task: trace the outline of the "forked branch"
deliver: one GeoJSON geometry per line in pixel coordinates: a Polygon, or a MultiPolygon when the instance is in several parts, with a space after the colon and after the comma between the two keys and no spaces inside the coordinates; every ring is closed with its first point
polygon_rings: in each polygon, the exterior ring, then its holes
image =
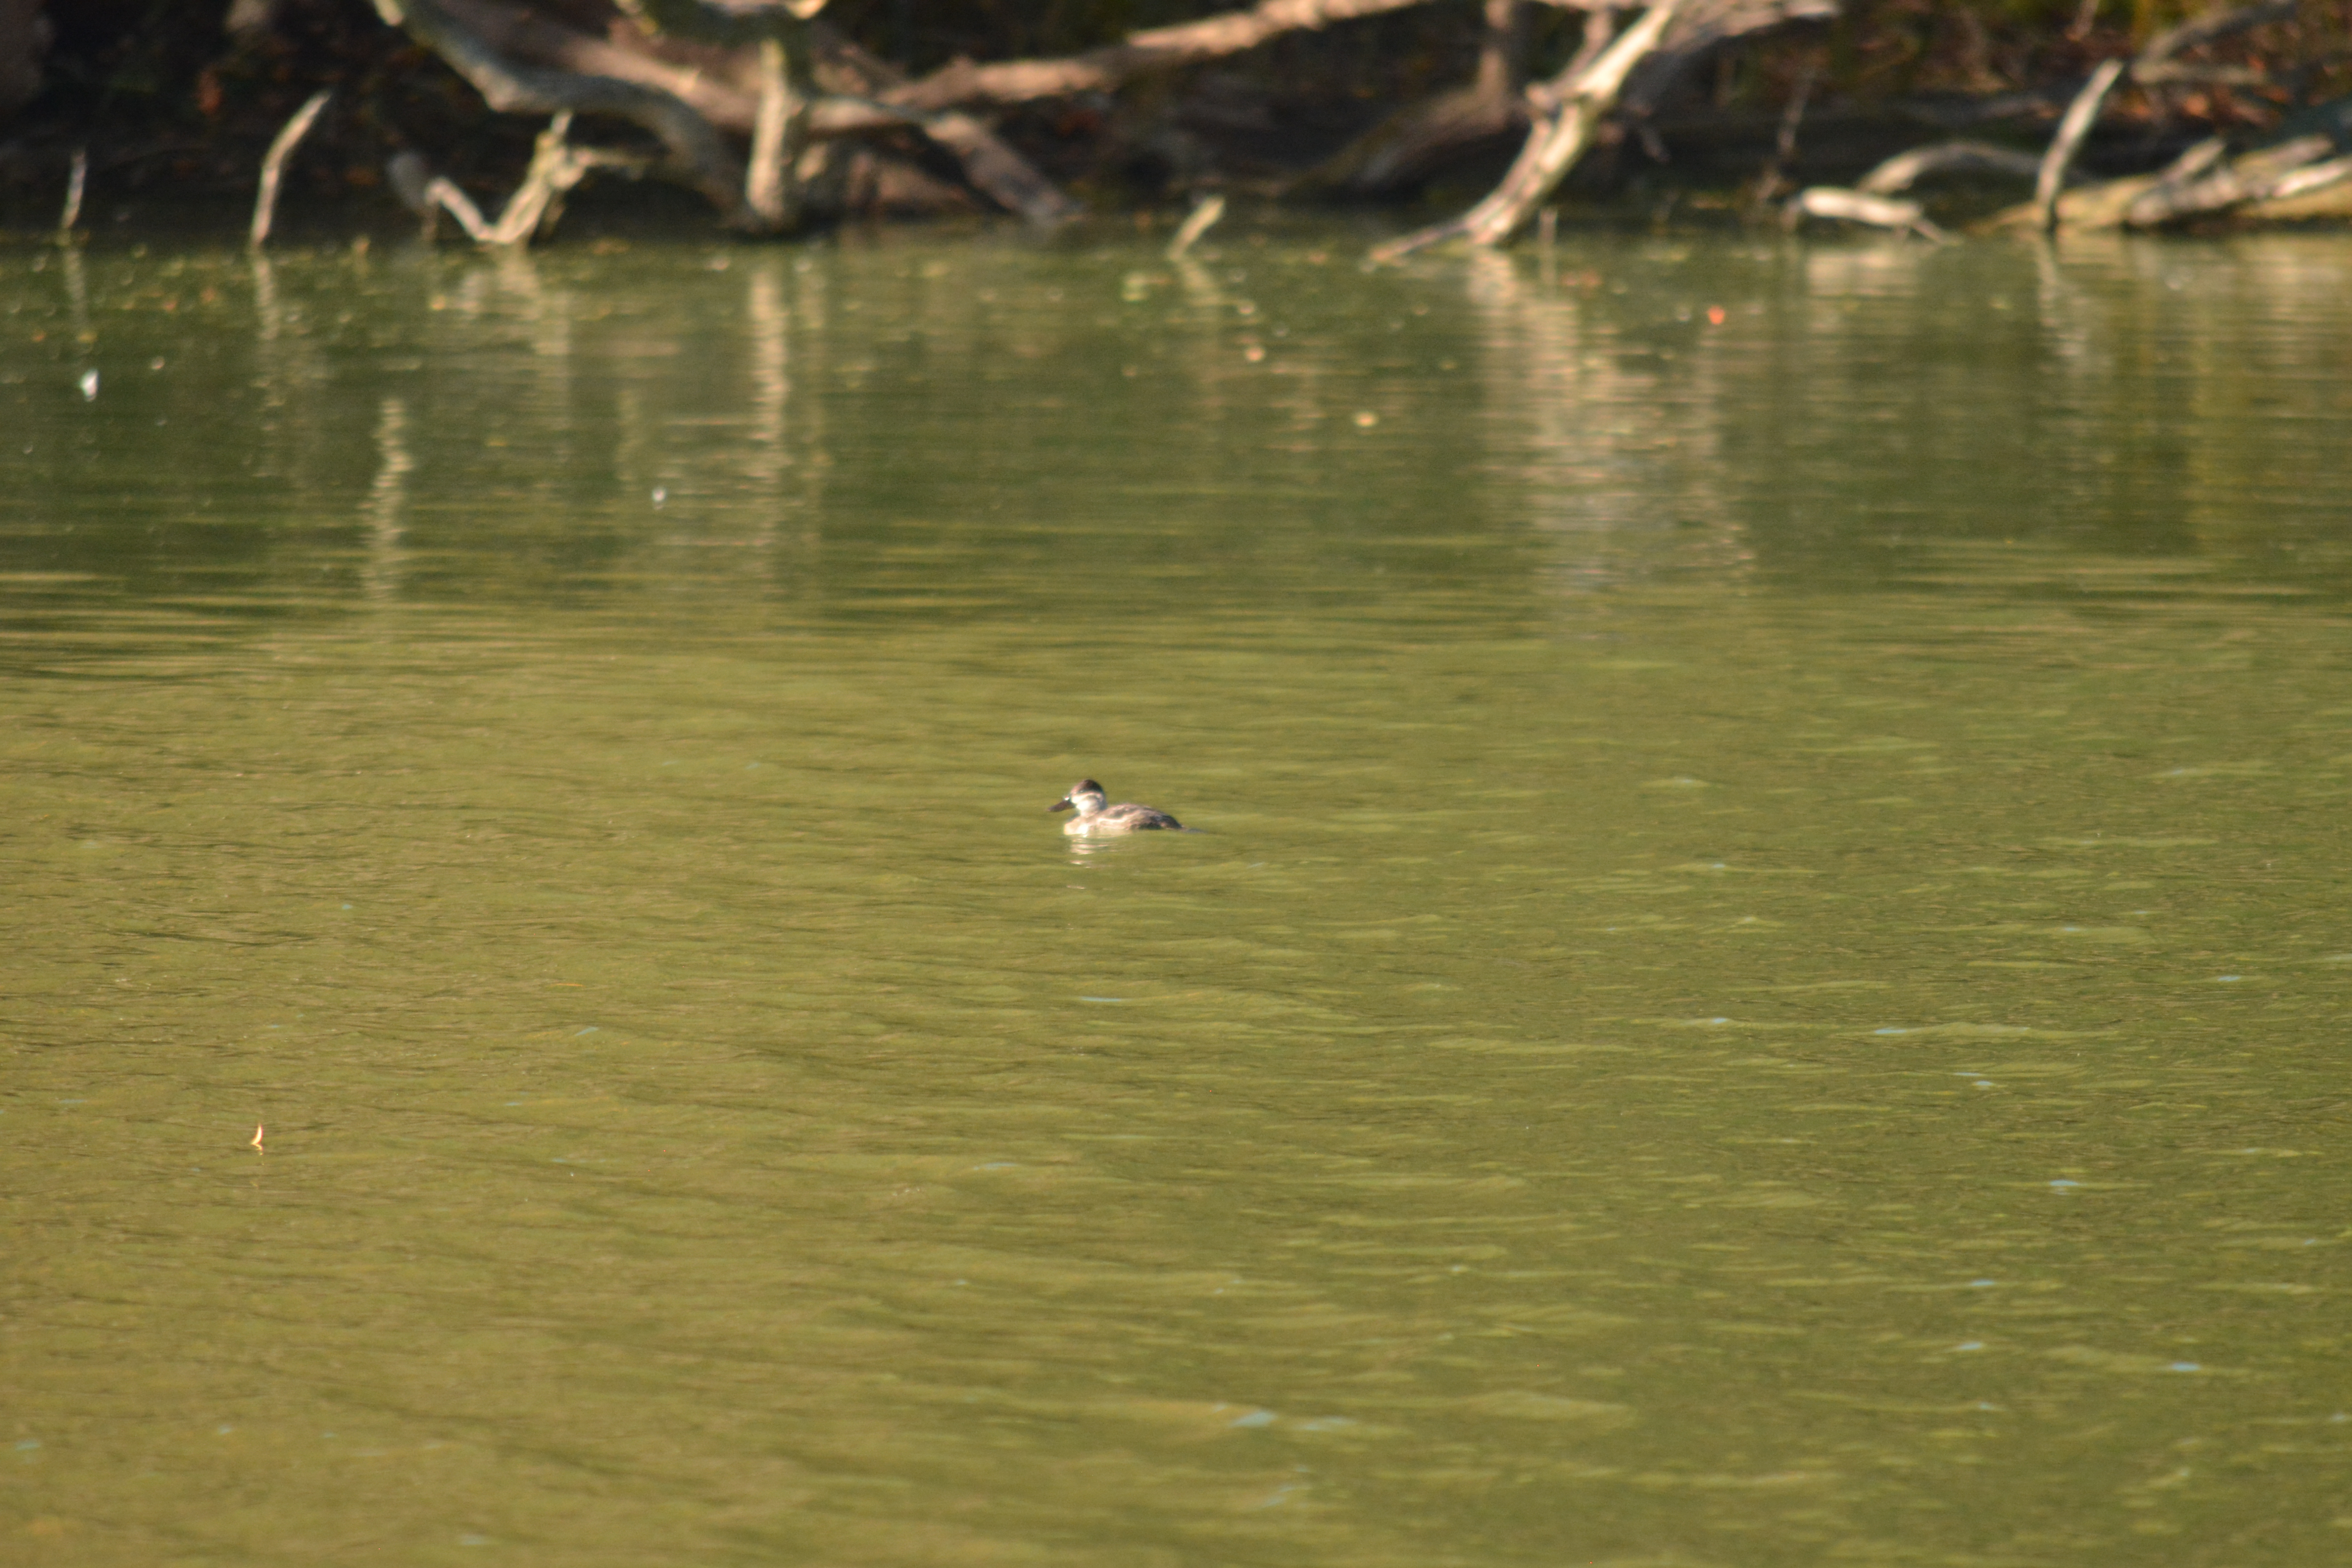
{"type": "Polygon", "coordinates": [[[757,225],[745,207],[743,168],[711,123],[674,93],[639,82],[520,63],[494,48],[456,17],[443,0],[374,0],[379,14],[436,52],[475,87],[493,109],[505,112],[603,112],[626,119],[652,132],[666,145],[686,179],[733,221],[757,225]]]}
{"type": "Polygon", "coordinates": [[[466,191],[446,177],[431,173],[413,153],[394,159],[389,174],[403,201],[431,223],[437,211],[446,211],[476,243],[499,247],[520,245],[553,227],[564,195],[597,168],[614,167],[640,173],[643,160],[611,151],[573,146],[568,141],[572,114],[558,114],[536,140],[533,157],[522,182],[504,205],[497,220],[488,220],[466,191]]]}
{"type": "Polygon", "coordinates": [[[1390,261],[1448,239],[1461,237],[1484,245],[1496,245],[1512,234],[1555,187],[1588,144],[1594,128],[1614,105],[1631,69],[1655,47],[1675,16],[1678,0],[1661,0],[1587,66],[1575,68],[1529,96],[1543,107],[1514,165],[1493,193],[1458,217],[1408,235],[1373,250],[1374,261],[1390,261]]]}

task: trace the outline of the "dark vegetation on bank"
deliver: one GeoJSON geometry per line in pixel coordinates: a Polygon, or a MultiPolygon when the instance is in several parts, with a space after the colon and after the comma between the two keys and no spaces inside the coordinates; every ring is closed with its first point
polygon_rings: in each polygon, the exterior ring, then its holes
{"type": "Polygon", "coordinates": [[[1211,195],[1294,204],[1385,204],[1433,225],[1418,238],[1499,242],[1553,208],[1574,219],[1792,221],[1804,215],[1919,229],[2000,220],[2136,227],[2352,217],[2352,0],[2294,0],[2205,10],[2171,0],[1686,0],[1588,10],[1531,0],[0,0],[0,223],[22,235],[55,229],[81,168],[78,228],[102,236],[244,226],[270,143],[316,93],[332,94],[286,157],[278,232],[303,239],[404,232],[432,214],[445,237],[517,239],[551,230],[566,200],[609,221],[688,230],[785,234],[863,216],[1013,211],[1045,224],[1085,213],[1182,208],[1211,195]],[[2086,132],[2077,153],[2047,157],[2071,106],[2086,132]],[[542,203],[495,232],[502,202],[522,185],[542,203]],[[1882,166],[1895,154],[1932,148],[1916,168],[1882,166]],[[2037,173],[2053,203],[2028,216],[2037,173]]]}

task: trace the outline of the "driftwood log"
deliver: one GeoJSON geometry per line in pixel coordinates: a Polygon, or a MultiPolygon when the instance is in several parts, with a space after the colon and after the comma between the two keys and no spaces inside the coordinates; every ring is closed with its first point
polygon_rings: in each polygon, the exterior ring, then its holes
{"type": "Polygon", "coordinates": [[[1865,174],[1853,187],[1813,186],[1798,192],[1782,208],[1783,227],[1794,231],[1808,216],[1910,232],[1939,244],[1952,237],[1927,218],[1923,205],[1899,196],[1928,174],[1946,173],[1991,173],[2032,179],[2042,168],[2043,160],[1987,143],[1958,140],[1915,150],[1886,160],[1865,174]]]}
{"type": "MultiPolygon", "coordinates": [[[[815,170],[802,147],[848,137],[913,131],[953,156],[971,185],[1010,210],[1048,224],[1076,214],[1078,206],[969,111],[1113,89],[1140,76],[1221,59],[1289,35],[1432,4],[1434,0],[1271,0],[1187,23],[1138,31],[1118,43],[1062,58],[956,63],[910,81],[814,20],[824,0],[611,0],[650,46],[631,47],[623,32],[602,37],[503,0],[373,0],[381,13],[442,56],[501,111],[617,115],[653,133],[668,150],[671,171],[701,192],[735,225],[756,231],[789,228],[798,220],[800,187],[815,170]],[[749,137],[748,166],[727,138],[749,137]]],[[[1474,80],[1400,117],[1386,145],[1368,148],[1341,185],[1360,191],[1390,187],[1451,147],[1532,124],[1518,162],[1502,186],[1470,213],[1404,245],[1403,249],[1456,235],[1497,244],[1523,225],[1589,146],[1601,121],[1619,106],[1644,121],[1696,63],[1727,44],[1786,24],[1834,17],[1839,0],[1657,0],[1620,32],[1613,5],[1567,7],[1588,10],[1587,47],[1552,80],[1522,89],[1528,0],[1484,0],[1487,32],[1474,80]]]]}
{"type": "Polygon", "coordinates": [[[2257,201],[2306,194],[2352,175],[2352,158],[2329,156],[2336,151],[2329,137],[2313,135],[2294,138],[2221,163],[2219,147],[2210,142],[2194,151],[2213,150],[2200,166],[2159,175],[2157,183],[2133,198],[2121,213],[2123,227],[2153,228],[2225,211],[2257,201]]]}
{"type": "MultiPolygon", "coordinates": [[[[447,60],[502,111],[622,118],[658,139],[667,155],[660,170],[702,192],[731,224],[758,232],[791,231],[807,206],[846,204],[852,171],[909,166],[955,164],[971,193],[1044,225],[1076,215],[1080,207],[982,118],[1009,106],[1109,92],[1148,74],[1202,65],[1291,36],[1435,4],[1435,0],[1265,0],[1058,58],[956,62],[912,80],[818,19],[824,0],[373,0],[377,9],[447,60]]],[[[1384,260],[1451,238],[1498,246],[1532,220],[1612,122],[1663,155],[1658,112],[1710,55],[1788,26],[1834,20],[1837,0],[1480,0],[1484,26],[1475,73],[1455,89],[1402,110],[1320,168],[1284,187],[1369,195],[1410,187],[1466,146],[1523,133],[1519,154],[1498,187],[1466,212],[1380,248],[1384,260]],[[1585,47],[1550,79],[1526,83],[1530,16],[1538,4],[1585,14],[1585,47]]],[[[2234,156],[2215,143],[2155,176],[2069,191],[2070,172],[2111,94],[2128,85],[2164,119],[2188,87],[2279,86],[2263,68],[2189,59],[2199,48],[2296,15],[2292,0],[2261,0],[2190,18],[2077,82],[1974,102],[1973,116],[2066,113],[2040,159],[1979,142],[1916,150],[1874,169],[1853,188],[1799,193],[1786,214],[1933,231],[1903,194],[1929,174],[1965,171],[2039,176],[2031,221],[2071,226],[2156,226],[2272,202],[2309,200],[2344,179],[2352,131],[2289,133],[2234,156]]],[[[603,156],[561,137],[523,184],[551,193],[527,234],[543,232],[570,184],[597,168],[644,166],[634,155],[603,156]]],[[[1805,92],[1787,105],[1778,152],[1756,186],[1759,202],[1782,190],[1805,92]]],[[[467,227],[510,237],[520,219],[511,199],[498,219],[467,227]]]]}
{"type": "Polygon", "coordinates": [[[1837,187],[1813,186],[1801,192],[1784,207],[1784,226],[1793,229],[1807,216],[1819,217],[1912,233],[1938,244],[1951,237],[1926,217],[1923,207],[1916,202],[1837,187]]]}

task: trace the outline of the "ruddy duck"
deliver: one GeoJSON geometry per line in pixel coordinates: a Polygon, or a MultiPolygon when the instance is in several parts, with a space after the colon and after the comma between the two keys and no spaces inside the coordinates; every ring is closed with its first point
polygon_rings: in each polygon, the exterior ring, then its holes
{"type": "Polygon", "coordinates": [[[1091,779],[1083,779],[1071,787],[1066,796],[1048,807],[1049,813],[1073,809],[1076,815],[1064,827],[1065,835],[1084,837],[1124,834],[1140,830],[1167,830],[1190,831],[1172,816],[1150,807],[1134,804],[1106,805],[1108,797],[1101,784],[1091,779]]]}

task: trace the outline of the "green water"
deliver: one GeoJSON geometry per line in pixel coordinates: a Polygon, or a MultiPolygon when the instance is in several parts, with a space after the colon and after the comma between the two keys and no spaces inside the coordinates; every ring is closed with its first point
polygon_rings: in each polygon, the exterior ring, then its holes
{"type": "Polygon", "coordinates": [[[0,1559],[13,1563],[1619,1564],[2311,1564],[2352,1552],[2345,1134],[2352,714],[2352,258],[2332,238],[2068,249],[1623,240],[1362,273],[1360,236],[1231,226],[1192,268],[1115,236],[858,238],[818,247],[299,257],[0,252],[0,1559]],[[1044,808],[1083,773],[1202,830],[1073,846],[1044,808]]]}

